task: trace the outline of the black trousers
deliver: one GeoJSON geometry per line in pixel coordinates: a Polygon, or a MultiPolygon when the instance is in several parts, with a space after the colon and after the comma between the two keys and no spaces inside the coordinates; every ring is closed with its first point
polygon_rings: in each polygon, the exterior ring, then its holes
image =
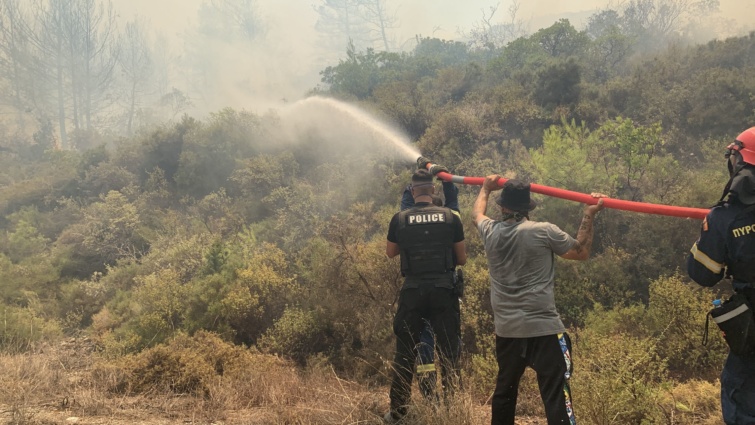
{"type": "Polygon", "coordinates": [[[440,354],[441,374],[444,391],[446,395],[455,388],[457,377],[457,358],[459,350],[459,302],[452,289],[437,288],[429,282],[417,288],[402,289],[399,299],[399,306],[392,326],[397,339],[392,382],[390,392],[391,411],[398,417],[405,415],[407,405],[411,397],[411,388],[418,345],[421,332],[425,325],[425,319],[429,322],[435,334],[435,343],[440,354]]]}
{"type": "MultiPolygon", "coordinates": [[[[726,425],[755,424],[755,353],[738,355],[730,351],[723,368],[720,380],[721,384],[721,399],[723,419],[726,425]]],[[[744,288],[736,291],[745,295],[751,308],[755,308],[755,288],[744,288]]]]}
{"type": "Polygon", "coordinates": [[[568,384],[567,373],[571,374],[571,346],[568,336],[564,334],[527,338],[504,338],[496,336],[496,352],[498,371],[496,386],[492,400],[492,425],[514,425],[519,383],[527,366],[536,371],[539,390],[544,404],[548,424],[575,424],[571,403],[571,396],[568,384]],[[562,348],[562,343],[566,346],[566,354],[562,348]]]}

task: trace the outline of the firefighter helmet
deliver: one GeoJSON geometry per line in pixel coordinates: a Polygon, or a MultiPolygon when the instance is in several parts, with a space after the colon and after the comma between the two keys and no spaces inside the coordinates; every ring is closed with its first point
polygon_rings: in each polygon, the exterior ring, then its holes
{"type": "Polygon", "coordinates": [[[727,149],[738,151],[742,158],[743,162],[748,164],[755,165],[755,127],[751,127],[740,134],[736,139],[735,143],[730,144],[727,149]]]}

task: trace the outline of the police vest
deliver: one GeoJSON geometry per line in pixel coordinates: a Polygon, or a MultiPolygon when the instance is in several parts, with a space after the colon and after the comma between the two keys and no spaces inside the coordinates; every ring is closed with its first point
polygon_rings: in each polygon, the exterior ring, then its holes
{"type": "Polygon", "coordinates": [[[398,222],[397,237],[401,258],[401,271],[406,276],[415,276],[423,274],[440,273],[448,272],[454,268],[453,259],[454,231],[452,210],[431,205],[414,207],[399,213],[398,222]]]}
{"type": "Polygon", "coordinates": [[[728,227],[727,248],[727,275],[732,276],[736,282],[749,283],[755,288],[755,206],[748,206],[738,213],[728,227]]]}

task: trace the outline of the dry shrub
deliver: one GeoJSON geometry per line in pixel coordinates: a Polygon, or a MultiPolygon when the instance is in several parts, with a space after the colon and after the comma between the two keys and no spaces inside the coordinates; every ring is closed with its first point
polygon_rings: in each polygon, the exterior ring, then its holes
{"type": "Polygon", "coordinates": [[[378,394],[369,391],[360,384],[339,378],[331,369],[323,367],[306,371],[300,384],[304,390],[296,402],[287,406],[279,405],[274,408],[276,419],[274,423],[316,424],[337,423],[377,423],[385,407],[386,393],[378,394]]]}
{"type": "MultiPolygon", "coordinates": [[[[254,380],[257,385],[268,379],[278,380],[293,372],[293,367],[277,357],[258,354],[239,346],[232,345],[211,332],[201,331],[192,336],[180,334],[168,342],[146,350],[137,354],[127,356],[110,365],[103,363],[99,365],[99,375],[110,378],[109,389],[116,392],[141,393],[160,393],[164,392],[211,397],[214,390],[232,382],[237,384],[249,380],[254,380]]],[[[263,403],[267,401],[257,397],[257,403],[263,403]]],[[[235,388],[243,393],[244,388],[235,388]]],[[[256,394],[262,392],[257,387],[256,394]]]]}
{"type": "Polygon", "coordinates": [[[707,381],[697,380],[693,380],[678,384],[662,395],[659,404],[667,419],[666,424],[705,425],[716,425],[721,423],[720,388],[720,382],[711,383],[707,381]]]}
{"type": "Polygon", "coordinates": [[[288,406],[293,404],[302,397],[307,390],[304,386],[297,370],[292,363],[273,356],[246,351],[247,354],[242,361],[237,362],[219,379],[214,380],[210,388],[208,400],[220,407],[233,409],[275,406],[288,406]]]}

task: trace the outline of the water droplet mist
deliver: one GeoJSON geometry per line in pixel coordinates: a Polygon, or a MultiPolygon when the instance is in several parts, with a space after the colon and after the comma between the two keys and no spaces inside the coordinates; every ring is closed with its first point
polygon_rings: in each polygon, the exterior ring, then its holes
{"type": "Polygon", "coordinates": [[[317,96],[313,96],[293,103],[282,112],[282,118],[297,118],[303,125],[313,127],[308,131],[317,131],[327,138],[350,137],[352,143],[367,143],[365,147],[372,152],[380,151],[386,154],[412,163],[422,154],[412,146],[408,136],[401,130],[377,118],[365,111],[353,105],[334,99],[317,96]],[[305,120],[301,120],[301,115],[306,115],[311,118],[305,120]]]}

